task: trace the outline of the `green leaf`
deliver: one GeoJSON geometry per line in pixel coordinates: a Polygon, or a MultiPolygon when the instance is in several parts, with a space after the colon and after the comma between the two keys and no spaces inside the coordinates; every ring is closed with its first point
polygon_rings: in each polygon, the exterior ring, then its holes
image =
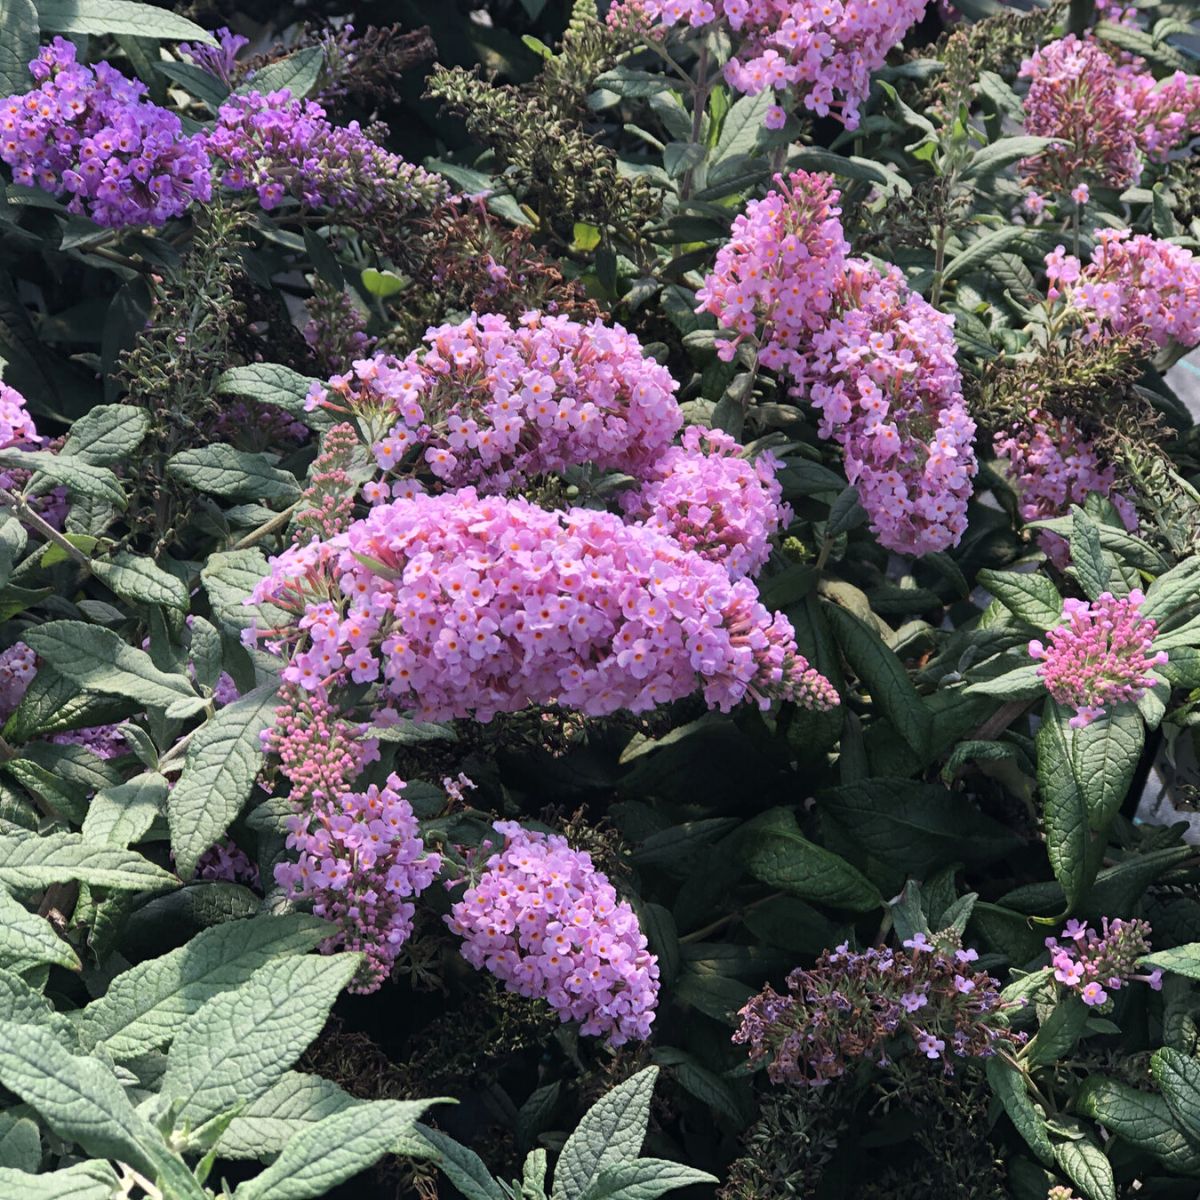
{"type": "Polygon", "coordinates": [[[1054,145],[1061,144],[1061,139],[1020,135],[999,139],[980,149],[970,160],[959,177],[964,180],[978,178],[992,174],[1021,159],[1034,156],[1054,145]]]}
{"type": "Polygon", "coordinates": [[[91,694],[80,689],[79,685],[59,673],[47,664],[41,666],[17,708],[4,726],[3,737],[10,742],[24,742],[39,734],[83,728],[118,721],[132,714],[134,701],[91,694]]]}
{"type": "Polygon", "coordinates": [[[0,1082],[33,1108],[57,1135],[78,1145],[90,1155],[127,1162],[154,1177],[156,1152],[167,1153],[160,1134],[136,1111],[110,1068],[95,1058],[74,1055],[46,1028],[0,1020],[0,1082]]]}
{"type": "Polygon", "coordinates": [[[1111,1165],[1102,1150],[1090,1142],[1081,1140],[1056,1143],[1054,1149],[1058,1165],[1083,1194],[1086,1200],[1117,1200],[1116,1187],[1111,1165]]]}
{"type": "Polygon", "coordinates": [[[1028,229],[1014,225],[1004,225],[982,235],[949,261],[943,272],[943,281],[945,282],[985,266],[993,255],[1008,250],[1021,241],[1029,241],[1032,235],[1028,229]]]}
{"type": "Polygon", "coordinates": [[[108,468],[95,466],[81,458],[48,451],[7,449],[0,451],[0,467],[34,471],[56,483],[65,486],[70,493],[105,500],[122,510],[126,505],[126,499],[117,477],[108,468]]]}
{"type": "Polygon", "coordinates": [[[73,1024],[62,1014],[56,1011],[44,995],[30,986],[21,976],[11,971],[0,968],[0,1020],[13,1022],[22,1025],[39,1025],[49,1030],[60,1045],[73,1046],[79,1044],[73,1024]]]}
{"type": "Polygon", "coordinates": [[[1041,573],[1003,572],[985,569],[978,572],[977,579],[980,585],[985,588],[1017,618],[1039,631],[1046,632],[1054,628],[1060,623],[1062,615],[1062,598],[1052,582],[1041,573]]]}
{"type": "Polygon", "coordinates": [[[655,1200],[665,1193],[679,1188],[720,1182],[717,1178],[707,1173],[676,1162],[658,1159],[639,1159],[605,1169],[591,1190],[586,1193],[585,1200],[655,1200]]]}
{"type": "Polygon", "coordinates": [[[790,154],[789,163],[809,171],[827,172],[842,177],[881,185],[887,190],[896,190],[904,194],[911,194],[911,185],[898,173],[882,164],[860,157],[842,155],[815,147],[804,147],[790,154]]]}
{"type": "Polygon", "coordinates": [[[319,45],[299,50],[256,71],[251,78],[236,89],[236,94],[243,95],[254,90],[263,94],[284,89],[289,90],[293,98],[304,99],[309,95],[319,79],[324,60],[324,51],[319,45]]]}
{"type": "Polygon", "coordinates": [[[106,994],[85,1007],[79,1023],[80,1035],[86,1045],[99,1045],[116,1060],[132,1058],[167,1045],[209,999],[245,984],[262,965],[310,951],[329,935],[329,924],[306,913],[290,913],[280,916],[262,916],[227,922],[202,931],[185,945],[155,959],[146,960],[115,977],[106,994]]]}
{"type": "Polygon", "coordinates": [[[37,6],[40,28],[45,32],[89,35],[126,34],[162,40],[183,41],[197,41],[210,45],[217,45],[211,35],[199,25],[166,9],[129,0],[38,0],[37,6]]]}
{"type": "Polygon", "coordinates": [[[231,630],[239,631],[256,622],[260,628],[273,628],[285,623],[290,619],[283,609],[270,604],[253,605],[243,603],[257,585],[270,571],[262,551],[249,548],[242,550],[213,553],[201,571],[201,578],[214,613],[222,625],[231,630]]]}
{"type": "Polygon", "coordinates": [[[165,1096],[178,1099],[177,1126],[195,1128],[243,1102],[254,1101],[279,1081],[322,1029],[335,999],[360,967],[360,954],[288,957],[265,963],[245,982],[208,1000],[176,1035],[169,1052],[161,1090],[165,1096]]]}
{"type": "Polygon", "coordinates": [[[837,855],[809,841],[802,836],[792,814],[787,809],[775,809],[748,823],[740,833],[740,857],[752,875],[767,886],[777,888],[802,899],[813,900],[856,911],[869,911],[881,906],[884,900],[876,887],[859,871],[837,855]]]}
{"type": "Polygon", "coordinates": [[[121,551],[111,561],[93,560],[92,569],[94,575],[119,596],[131,602],[158,605],[186,613],[189,606],[188,589],[182,581],[161,568],[151,559],[121,551]]]}
{"type": "Polygon", "coordinates": [[[364,1106],[365,1102],[350,1095],[335,1083],[318,1076],[289,1071],[269,1091],[242,1108],[224,1132],[217,1145],[221,1158],[272,1160],[293,1139],[331,1115],[364,1106]]]}
{"type": "Polygon", "coordinates": [[[495,1180],[477,1154],[442,1132],[420,1125],[418,1131],[420,1138],[432,1151],[438,1166],[466,1200],[506,1200],[506,1193],[495,1180]]]}
{"type": "Polygon", "coordinates": [[[178,881],[174,876],[133,851],[117,847],[86,844],[80,834],[61,832],[42,835],[12,829],[0,835],[0,885],[9,889],[42,888],[54,883],[76,880],[91,886],[134,891],[155,891],[178,886],[178,881]]]}
{"type": "Polygon", "coordinates": [[[0,1194],[22,1200],[111,1200],[117,1193],[118,1178],[110,1165],[103,1161],[91,1161],[77,1164],[67,1168],[42,1174],[31,1174],[6,1167],[0,1167],[0,1194]]]}
{"type": "Polygon", "coordinates": [[[61,452],[96,466],[126,465],[129,457],[144,439],[152,424],[148,410],[130,405],[99,405],[91,409],[72,424],[70,433],[61,452]]]}
{"type": "Polygon", "coordinates": [[[989,1084],[993,1092],[1000,1100],[1011,1121],[1041,1162],[1048,1167],[1055,1163],[1055,1152],[1047,1131],[1044,1117],[1038,1112],[1029,1096],[1023,1077],[1015,1068],[999,1057],[994,1057],[986,1060],[986,1072],[989,1084]]]}
{"type": "Polygon", "coordinates": [[[9,583],[13,569],[27,546],[28,537],[24,528],[16,517],[7,513],[0,512],[0,589],[9,583]]]}
{"type": "Polygon", "coordinates": [[[1108,590],[1110,574],[1109,565],[1105,558],[1098,526],[1082,508],[1074,507],[1072,515],[1072,535],[1070,541],[1073,570],[1087,596],[1093,601],[1108,590]]]}
{"type": "Polygon", "coordinates": [[[398,724],[386,726],[371,726],[365,736],[387,743],[402,745],[417,745],[433,742],[457,742],[459,736],[452,725],[444,723],[401,720],[398,724]]]}
{"type": "Polygon", "coordinates": [[[1157,968],[1192,979],[1200,980],[1200,941],[1149,954],[1138,961],[1140,965],[1157,968]]]}
{"type": "Polygon", "coordinates": [[[197,449],[184,450],[168,460],[167,471],[172,477],[199,490],[226,498],[292,501],[299,497],[301,489],[294,475],[274,467],[267,455],[240,451],[231,446],[219,443],[197,449]]]}
{"type": "Polygon", "coordinates": [[[978,811],[967,799],[940,786],[899,778],[875,778],[824,791],[817,797],[823,815],[841,828],[852,842],[883,862],[921,878],[938,868],[955,862],[978,863],[992,861],[1019,847],[1021,839],[978,811]]]}
{"type": "Polygon", "coordinates": [[[1169,571],[1159,576],[1146,590],[1146,599],[1141,608],[1142,615],[1154,619],[1160,624],[1182,607],[1200,598],[1200,557],[1193,556],[1179,563],[1169,571]]]}
{"type": "Polygon", "coordinates": [[[241,1185],[235,1192],[235,1200],[308,1200],[325,1195],[335,1187],[370,1167],[399,1143],[412,1138],[419,1118],[436,1100],[424,1099],[412,1101],[378,1101],[357,1105],[352,1109],[329,1115],[292,1138],[275,1161],[255,1179],[241,1185]]]}
{"type": "Polygon", "coordinates": [[[84,841],[90,844],[101,843],[121,847],[126,847],[140,840],[160,813],[167,795],[168,781],[158,773],[148,772],[123,783],[103,788],[93,796],[83,823],[82,834],[84,841]]]}
{"type": "Polygon", "coordinates": [[[739,154],[753,154],[763,130],[767,110],[773,102],[772,89],[765,89],[757,95],[742,96],[731,106],[723,121],[718,139],[713,151],[711,160],[713,165],[739,154]]]}
{"type": "Polygon", "coordinates": [[[1067,995],[1059,1001],[1039,1027],[1036,1037],[1029,1045],[1028,1056],[1032,1065],[1048,1065],[1069,1054],[1082,1036],[1090,1015],[1087,1006],[1075,995],[1067,995]]]}
{"type": "Polygon", "coordinates": [[[1101,21],[1094,28],[1094,35],[1104,41],[1172,70],[1191,71],[1193,67],[1185,56],[1166,42],[1158,40],[1143,30],[1107,21],[1101,21]]]}
{"type": "Polygon", "coordinates": [[[217,378],[214,385],[217,394],[242,396],[279,407],[315,429],[332,424],[329,414],[318,408],[310,412],[306,411],[305,406],[310,390],[318,381],[303,375],[281,364],[271,363],[256,363],[229,369],[217,378]]]}
{"type": "Polygon", "coordinates": [[[165,708],[170,716],[186,716],[204,705],[185,676],[165,673],[159,670],[146,652],[128,645],[114,631],[76,621],[54,621],[25,631],[24,641],[59,673],[89,691],[123,696],[150,707],[165,708]]]}
{"type": "Polygon", "coordinates": [[[25,1172],[36,1172],[42,1160],[41,1136],[37,1124],[28,1116],[20,1117],[7,1110],[0,1115],[0,1168],[25,1172]]]}
{"type": "Polygon", "coordinates": [[[279,692],[271,684],[247,694],[218,711],[209,722],[192,735],[182,772],[167,800],[167,813],[177,870],[185,881],[193,876],[198,858],[225,834],[251,794],[264,757],[259,734],[271,725],[279,692]]]}
{"type": "Polygon", "coordinates": [[[618,67],[596,77],[593,84],[597,88],[601,88],[627,99],[644,99],[673,87],[672,82],[665,75],[624,67],[618,67]]]}
{"type": "Polygon", "coordinates": [[[0,95],[25,93],[34,85],[27,64],[38,55],[38,13],[31,0],[0,0],[0,95]]]}
{"type": "Polygon", "coordinates": [[[853,613],[833,603],[826,603],[823,608],[844,655],[877,706],[918,756],[924,758],[928,751],[931,732],[930,715],[901,662],[883,642],[878,633],[853,613]]]}
{"type": "Polygon", "coordinates": [[[1048,857],[1072,911],[1081,901],[1100,866],[1109,826],[1127,790],[1144,742],[1144,727],[1136,711],[1119,710],[1105,714],[1083,729],[1074,730],[1069,727],[1070,713],[1051,699],[1046,705],[1037,736],[1038,783],[1042,795],[1048,857]]]}
{"type": "Polygon", "coordinates": [[[1191,1138],[1200,1140],[1200,1062],[1172,1047],[1163,1047],[1156,1051],[1151,1060],[1151,1071],[1171,1111],[1191,1138]]]}
{"type": "Polygon", "coordinates": [[[9,969],[20,971],[33,964],[45,962],[77,971],[83,967],[72,947],[58,935],[47,919],[29,911],[7,891],[0,889],[0,962],[9,969]]]}
{"type": "Polygon", "coordinates": [[[207,105],[215,113],[229,96],[229,89],[223,81],[209,72],[190,63],[171,61],[154,61],[150,64],[155,71],[207,105]]]}
{"type": "Polygon", "coordinates": [[[1154,1155],[1169,1169],[1188,1175],[1200,1171],[1200,1147],[1183,1133],[1173,1118],[1171,1109],[1164,1097],[1134,1088],[1098,1074],[1091,1074],[1085,1082],[1076,1100],[1076,1108],[1137,1149],[1154,1155]]]}
{"type": "Polygon", "coordinates": [[[652,1096],[658,1072],[658,1067],[648,1067],[607,1093],[589,1109],[564,1145],[555,1169],[552,1200],[578,1200],[586,1196],[605,1171],[636,1160],[646,1136],[652,1096]]]}

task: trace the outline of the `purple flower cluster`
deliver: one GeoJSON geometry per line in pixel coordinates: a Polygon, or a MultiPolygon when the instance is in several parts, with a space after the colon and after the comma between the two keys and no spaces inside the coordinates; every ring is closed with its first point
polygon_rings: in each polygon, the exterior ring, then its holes
{"type": "Polygon", "coordinates": [[[406,784],[392,773],[382,790],[373,784],[361,792],[346,792],[314,802],[289,819],[288,847],[298,851],[298,860],[281,862],[275,868],[275,880],[295,900],[311,901],[314,914],[337,926],[337,931],[322,945],[325,951],[347,950],[364,952],[365,961],[350,990],[365,993],[377,990],[389,975],[402,946],[412,932],[415,907],[410,900],[430,886],[441,867],[440,855],[426,852],[417,821],[410,804],[401,794],[406,784]]]}
{"type": "Polygon", "coordinates": [[[928,0],[644,0],[640,7],[668,27],[684,23],[696,29],[717,24],[734,39],[735,51],[724,69],[727,82],[736,90],[753,96],[769,89],[776,92],[778,115],[771,124],[781,126],[783,109],[795,107],[797,102],[820,117],[834,113],[851,130],[859,124],[858,108],[870,91],[871,73],[884,64],[888,53],[923,15],[928,0]]]}
{"type": "Polygon", "coordinates": [[[0,382],[0,448],[27,447],[38,447],[43,440],[38,433],[31,417],[27,410],[24,396],[15,389],[0,382]]]}
{"type": "Polygon", "coordinates": [[[977,467],[973,446],[975,427],[963,399],[950,318],[910,291],[896,267],[882,273],[867,261],[848,258],[830,178],[797,171],[761,201],[749,204],[698,296],[701,311],[709,311],[738,336],[720,345],[722,356],[731,360],[739,342],[758,333],[760,364],[787,373],[821,413],[819,432],[843,446],[847,473],[881,543],[888,549],[917,556],[956,545],[966,528],[966,508],[977,467]]]}
{"type": "Polygon", "coordinates": [[[345,364],[370,354],[377,340],[367,333],[367,315],[346,289],[336,289],[316,279],[313,296],[304,302],[308,318],[302,331],[305,340],[325,370],[332,371],[345,364]]]}
{"type": "Polygon", "coordinates": [[[1140,339],[1149,348],[1162,348],[1173,342],[1188,349],[1200,343],[1200,261],[1189,251],[1173,243],[1126,230],[1102,229],[1096,231],[1097,244],[1087,266],[1060,246],[1046,258],[1050,300],[1061,298],[1085,321],[1084,341],[1100,340],[1113,334],[1140,339]]]}
{"type": "Polygon", "coordinates": [[[709,705],[725,711],[746,698],[767,707],[772,698],[790,699],[809,708],[827,709],[837,702],[836,691],[798,652],[787,618],[766,612],[749,580],[731,581],[722,568],[651,530],[624,524],[612,514],[580,509],[550,513],[524,500],[479,497],[470,488],[442,496],[421,495],[379,506],[337,538],[291,549],[272,561],[270,575],[255,588],[254,602],[270,601],[294,613],[296,651],[284,671],[284,680],[315,693],[331,684],[380,682],[384,694],[428,720],[470,716],[487,721],[496,713],[558,702],[596,717],[624,709],[637,712],[701,691],[709,705]]]}
{"type": "Polygon", "coordinates": [[[246,853],[233,840],[227,840],[213,846],[202,854],[197,862],[195,875],[198,879],[209,881],[219,881],[242,884],[256,889],[260,888],[259,870],[246,853]]]}
{"type": "Polygon", "coordinates": [[[1168,661],[1167,651],[1152,652],[1157,625],[1154,619],[1141,616],[1140,607],[1146,597],[1138,589],[1119,599],[1106,591],[1093,603],[1067,598],[1062,605],[1067,622],[1048,632],[1049,646],[1037,639],[1028,643],[1030,656],[1043,662],[1038,672],[1054,700],[1076,710],[1069,726],[1080,729],[1105,713],[1106,705],[1137,701],[1156,682],[1149,672],[1168,661]]]}
{"type": "Polygon", "coordinates": [[[235,191],[254,190],[264,210],[274,210],[289,196],[307,207],[336,209],[355,213],[360,218],[399,214],[446,199],[448,190],[443,180],[379,146],[355,121],[344,127],[332,126],[320,104],[294,98],[286,88],[266,95],[256,91],[230,97],[220,108],[216,125],[207,137],[207,150],[220,163],[222,184],[235,191]]]}
{"type": "Polygon", "coordinates": [[[19,704],[36,673],[37,663],[35,652],[22,642],[17,642],[0,653],[0,722],[6,721],[19,704]]]}
{"type": "Polygon", "coordinates": [[[944,1074],[953,1075],[956,1060],[984,1058],[995,1054],[997,1043],[1021,1041],[1003,1022],[999,981],[969,966],[979,957],[973,949],[942,948],[918,933],[900,951],[878,946],[852,952],[845,943],[821,955],[812,970],[796,969],[787,976],[788,994],[780,996],[769,985],[740,1011],[742,1022],[732,1041],[748,1046],[751,1063],[766,1063],[769,1078],[774,1082],[823,1087],[864,1060],[882,1068],[890,1065],[898,1047],[943,1064],[944,1074]]]}
{"type": "MultiPolygon", "coordinates": [[[[558,316],[528,312],[514,328],[502,314],[472,315],[462,323],[429,329],[426,346],[401,361],[386,355],[355,362],[351,371],[313,389],[307,405],[356,414],[368,430],[380,430],[372,448],[380,468],[388,473],[423,468],[444,487],[471,485],[495,494],[526,483],[534,476],[584,464],[641,476],[667,449],[683,421],[674,394],[678,385],[664,368],[644,356],[640,342],[620,326],[607,326],[598,320],[586,325],[558,316]]],[[[380,483],[373,494],[377,500],[388,499],[388,489],[380,483]]]]}
{"type": "Polygon", "coordinates": [[[1161,990],[1162,971],[1157,969],[1148,974],[1136,973],[1137,960],[1150,953],[1150,925],[1145,921],[1102,918],[1100,931],[1073,919],[1068,922],[1061,935],[1062,941],[1048,936],[1044,942],[1050,953],[1055,980],[1077,993],[1087,1006],[1103,1006],[1109,999],[1109,992],[1118,990],[1131,981],[1145,982],[1155,991],[1161,990]]]}
{"type": "Polygon", "coordinates": [[[217,42],[216,46],[199,43],[181,43],[177,49],[183,57],[232,89],[239,73],[237,59],[238,53],[249,44],[249,39],[241,35],[232,33],[228,27],[220,27],[211,34],[217,42]]]}
{"type": "MultiPolygon", "coordinates": [[[[1010,482],[1018,494],[1021,518],[1027,522],[1058,516],[1068,511],[1069,504],[1083,504],[1089,494],[1098,494],[1110,500],[1131,532],[1139,526],[1131,499],[1115,490],[1116,466],[1104,462],[1094,443],[1083,436],[1073,418],[1055,416],[1030,405],[1027,421],[995,434],[994,451],[998,458],[1008,461],[1010,482]]],[[[1070,560],[1068,542],[1057,534],[1041,530],[1038,541],[1053,563],[1063,569],[1070,560]]]]}
{"type": "Polygon", "coordinates": [[[564,1021],[580,1021],[583,1035],[604,1036],[613,1047],[649,1037],[659,990],[659,968],[629,904],[619,900],[607,876],[597,871],[588,853],[572,849],[565,838],[526,830],[516,823],[499,821],[493,827],[504,836],[504,848],[487,859],[485,870],[453,907],[446,923],[463,939],[462,956],[477,969],[486,968],[519,995],[546,999],[564,1021]]]}
{"type": "Polygon", "coordinates": [[[642,487],[621,494],[620,500],[624,514],[675,540],[680,546],[722,566],[732,580],[755,575],[770,556],[769,538],[791,520],[791,510],[781,502],[781,487],[775,475],[780,463],[769,451],[759,454],[752,462],[741,456],[741,446],[723,432],[690,425],[685,431],[681,446],[673,447],[659,458],[642,487]]]}
{"type": "Polygon", "coordinates": [[[1119,189],[1139,181],[1145,160],[1164,162],[1170,151],[1200,127],[1200,79],[1180,72],[1158,82],[1139,58],[1120,62],[1103,45],[1089,38],[1081,40],[1072,34],[1043,46],[1022,64],[1020,74],[1031,81],[1024,105],[1027,134],[1062,139],[1062,143],[1021,164],[1028,182],[1041,190],[1064,194],[1088,178],[1119,189]]]}
{"type": "Polygon", "coordinates": [[[193,200],[207,200],[211,194],[210,170],[202,135],[185,136],[178,116],[145,100],[146,88],[102,62],[91,68],[76,62],[76,46],[58,36],[29,66],[38,86],[32,91],[0,100],[0,159],[12,168],[14,182],[70,197],[69,210],[87,215],[101,225],[116,227],[163,223],[183,212],[193,200]]]}

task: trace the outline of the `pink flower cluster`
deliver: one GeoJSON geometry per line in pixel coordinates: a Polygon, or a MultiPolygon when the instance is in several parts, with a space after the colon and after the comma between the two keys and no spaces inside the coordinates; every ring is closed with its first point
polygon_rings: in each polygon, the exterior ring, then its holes
{"type": "Polygon", "coordinates": [[[1050,951],[1055,980],[1078,993],[1085,1004],[1092,1007],[1106,1004],[1110,992],[1118,990],[1130,981],[1146,982],[1155,991],[1161,990],[1162,971],[1157,969],[1148,974],[1135,973],[1137,960],[1150,953],[1150,925],[1145,921],[1102,918],[1100,932],[1075,919],[1069,920],[1061,935],[1063,943],[1054,937],[1046,937],[1045,944],[1050,951]]]}
{"type": "Polygon", "coordinates": [[[1083,728],[1105,712],[1105,705],[1137,701],[1155,682],[1149,671],[1169,661],[1166,651],[1152,652],[1157,622],[1141,615],[1140,607],[1146,597],[1137,589],[1120,599],[1107,592],[1091,603],[1069,598],[1062,604],[1067,621],[1048,632],[1049,647],[1039,640],[1029,642],[1030,657],[1043,661],[1038,673],[1055,701],[1074,708],[1076,713],[1069,723],[1074,728],[1083,728]]]}
{"type": "MultiPolygon", "coordinates": [[[[674,394],[678,386],[666,370],[644,355],[639,341],[620,326],[608,326],[597,320],[585,326],[568,318],[528,312],[514,328],[503,315],[472,315],[461,323],[433,328],[426,335],[427,347],[401,361],[386,355],[355,362],[351,371],[313,389],[307,404],[359,415],[370,429],[388,419],[373,447],[378,466],[388,472],[418,463],[445,487],[472,485],[496,494],[521,485],[536,475],[584,464],[641,475],[665,452],[683,421],[674,394]]],[[[377,499],[387,499],[387,489],[379,485],[377,499]]]]}
{"type": "Polygon", "coordinates": [[[362,217],[402,213],[419,206],[428,207],[449,196],[443,180],[378,145],[355,120],[345,127],[334,127],[326,118],[325,110],[314,102],[294,98],[286,88],[266,95],[256,91],[231,97],[220,107],[216,126],[207,136],[207,148],[222,167],[221,183],[234,191],[255,190],[263,210],[273,210],[289,196],[312,208],[350,209],[362,217]]]}
{"type": "Polygon", "coordinates": [[[884,64],[887,55],[924,13],[928,0],[645,0],[641,7],[667,27],[685,24],[697,29],[719,23],[735,41],[735,49],[724,70],[727,83],[744,94],[755,95],[771,88],[782,107],[794,107],[795,101],[819,116],[836,115],[851,129],[858,127],[859,106],[869,93],[872,73],[884,64]]]}
{"type": "MultiPolygon", "coordinates": [[[[1135,509],[1127,496],[1115,491],[1116,467],[1103,462],[1093,442],[1082,436],[1074,420],[1069,417],[1055,417],[1031,406],[1028,421],[994,435],[994,452],[1009,464],[1010,482],[1018,494],[1022,519],[1027,522],[1058,516],[1066,512],[1071,504],[1083,504],[1089,494],[1098,494],[1110,499],[1129,531],[1137,530],[1138,523],[1135,509]]],[[[1057,534],[1041,531],[1038,542],[1054,563],[1062,569],[1070,560],[1068,542],[1057,534]]]]}
{"type": "Polygon", "coordinates": [[[781,488],[775,476],[780,462],[769,452],[760,453],[752,462],[741,456],[741,446],[723,432],[691,425],[685,430],[681,446],[672,447],[657,461],[642,487],[621,493],[621,504],[624,514],[673,539],[684,548],[722,566],[732,580],[755,575],[770,556],[769,538],[791,520],[791,510],[781,502],[781,488]]]}
{"type": "Polygon", "coordinates": [[[477,969],[486,968],[519,995],[546,999],[565,1021],[581,1021],[583,1035],[605,1036],[612,1047],[649,1036],[659,991],[659,968],[629,904],[619,900],[606,875],[597,871],[588,853],[572,849],[564,837],[526,830],[514,822],[499,821],[493,827],[504,836],[504,848],[487,859],[485,871],[467,890],[446,919],[450,928],[463,939],[462,956],[477,969]]]}
{"type": "Polygon", "coordinates": [[[28,446],[35,447],[41,444],[43,439],[39,435],[32,419],[27,410],[24,396],[15,389],[0,382],[0,448],[7,448],[28,446]]]}
{"type": "Polygon", "coordinates": [[[12,168],[14,182],[56,194],[70,194],[69,209],[106,226],[159,225],[183,212],[193,200],[206,201],[211,195],[210,170],[202,135],[185,136],[178,116],[145,100],[146,85],[128,79],[104,61],[91,68],[77,63],[75,44],[57,36],[29,66],[38,86],[32,91],[0,100],[0,159],[12,168]]]}
{"type": "Polygon", "coordinates": [[[288,847],[298,851],[298,860],[281,862],[275,868],[275,881],[295,900],[312,900],[314,913],[339,928],[323,945],[324,951],[347,950],[364,952],[365,961],[350,990],[365,993],[377,990],[387,978],[402,946],[412,932],[415,907],[410,900],[428,888],[442,866],[439,854],[426,852],[417,820],[408,801],[401,794],[406,784],[391,773],[384,788],[371,785],[363,792],[347,792],[312,803],[289,820],[288,847]]]}
{"type": "Polygon", "coordinates": [[[1042,46],[1022,64],[1020,74],[1031,81],[1025,103],[1027,134],[1062,139],[1063,143],[1021,163],[1028,181],[1036,187],[1063,194],[1088,178],[1121,189],[1139,181],[1145,160],[1163,162],[1171,150],[1200,128],[1200,79],[1180,72],[1160,83],[1145,69],[1141,59],[1119,62],[1100,43],[1070,35],[1042,46]]]}
{"type": "Polygon", "coordinates": [[[811,708],[827,709],[838,701],[835,690],[796,650],[792,628],[784,617],[766,612],[749,580],[732,581],[720,567],[659,534],[595,510],[548,512],[520,499],[479,498],[471,488],[443,496],[420,495],[379,506],[340,537],[291,549],[272,561],[270,575],[255,588],[254,602],[270,600],[298,616],[292,636],[300,645],[284,672],[284,679],[314,693],[332,682],[381,683],[385,693],[427,720],[472,716],[482,720],[531,705],[563,704],[597,717],[623,709],[638,712],[701,690],[709,705],[725,711],[746,698],[766,707],[772,698],[789,699],[811,708]]]}
{"type": "Polygon", "coordinates": [[[882,545],[897,552],[918,555],[956,545],[966,528],[966,508],[977,467],[973,447],[975,428],[963,400],[951,320],[909,290],[897,268],[882,273],[864,260],[848,259],[829,177],[797,171],[760,202],[751,203],[698,295],[699,310],[711,312],[738,337],[721,345],[723,357],[732,358],[738,342],[759,330],[759,362],[770,369],[785,371],[821,413],[820,436],[835,438],[843,447],[847,473],[882,545]]]}
{"type": "Polygon", "coordinates": [[[1173,341],[1187,349],[1200,343],[1200,261],[1189,251],[1173,243],[1126,230],[1100,229],[1095,232],[1097,243],[1087,267],[1060,246],[1046,258],[1050,300],[1062,297],[1086,322],[1085,340],[1097,340],[1110,333],[1140,339],[1149,347],[1163,348],[1173,341]]]}

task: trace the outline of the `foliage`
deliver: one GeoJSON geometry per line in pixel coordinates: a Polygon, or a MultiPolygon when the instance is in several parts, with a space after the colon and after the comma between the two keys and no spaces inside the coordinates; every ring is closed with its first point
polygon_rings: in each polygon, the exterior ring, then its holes
{"type": "Polygon", "coordinates": [[[1200,877],[1195,824],[1154,815],[1159,782],[1188,811],[1200,713],[1200,462],[1192,410],[1175,388],[1200,337],[1200,77],[1187,5],[941,3],[742,0],[408,5],[384,28],[370,5],[156,7],[133,0],[0,0],[0,1195],[190,1200],[412,1195],[487,1200],[965,1196],[970,1200],[1184,1200],[1200,1180],[1200,877]]]}

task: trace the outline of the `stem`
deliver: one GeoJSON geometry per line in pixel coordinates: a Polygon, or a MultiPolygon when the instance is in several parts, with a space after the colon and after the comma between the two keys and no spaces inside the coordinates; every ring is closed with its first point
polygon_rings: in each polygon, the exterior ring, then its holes
{"type": "Polygon", "coordinates": [[[696,942],[738,920],[746,913],[774,899],[782,897],[785,893],[777,891],[749,903],[715,920],[709,924],[678,939],[681,944],[687,944],[696,942]]]}
{"type": "Polygon", "coordinates": [[[948,238],[948,232],[944,219],[937,226],[935,245],[934,278],[931,286],[930,299],[931,306],[938,307],[942,292],[946,245],[948,238]]]}
{"type": "Polygon", "coordinates": [[[303,501],[296,501],[286,509],[276,514],[269,520],[246,535],[233,545],[231,549],[236,550],[246,548],[284,527],[303,501]]]}
{"type": "Polygon", "coordinates": [[[27,500],[7,489],[0,488],[0,506],[8,509],[25,525],[36,532],[45,540],[59,547],[70,558],[89,571],[91,566],[90,558],[46,521],[30,506],[27,500]]]}
{"type": "MultiPolygon", "coordinates": [[[[692,122],[690,140],[691,144],[699,144],[710,87],[708,78],[709,52],[707,43],[703,43],[700,49],[697,67],[697,80],[694,86],[692,122]]],[[[689,167],[680,188],[680,199],[685,202],[691,195],[695,168],[689,167]]]]}

